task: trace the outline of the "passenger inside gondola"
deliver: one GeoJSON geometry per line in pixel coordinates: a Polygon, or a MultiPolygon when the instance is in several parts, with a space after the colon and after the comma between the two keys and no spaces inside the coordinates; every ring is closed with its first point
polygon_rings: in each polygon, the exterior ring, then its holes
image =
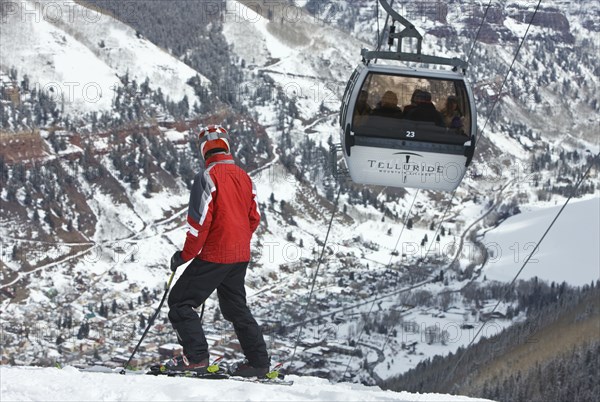
{"type": "Polygon", "coordinates": [[[470,136],[471,118],[467,94],[463,88],[454,81],[430,78],[410,77],[387,74],[370,74],[359,89],[352,113],[352,131],[356,136],[401,139],[411,138],[411,141],[446,143],[459,144],[465,138],[458,135],[470,136]]]}
{"type": "Polygon", "coordinates": [[[408,120],[424,122],[431,122],[440,127],[445,127],[443,117],[432,102],[431,92],[421,91],[415,95],[415,100],[416,106],[405,115],[408,120]]]}
{"type": "Polygon", "coordinates": [[[356,112],[362,115],[366,115],[371,113],[372,109],[368,103],[368,92],[364,90],[360,90],[359,96],[357,100],[356,112]]]}
{"type": "Polygon", "coordinates": [[[370,115],[373,109],[371,107],[368,103],[368,92],[365,90],[361,90],[357,99],[354,116],[354,120],[353,121],[354,125],[359,125],[363,124],[367,116],[370,115]]]}
{"type": "Polygon", "coordinates": [[[402,118],[402,111],[400,107],[398,107],[398,98],[395,92],[387,90],[383,95],[380,101],[375,109],[373,110],[372,115],[379,116],[395,118],[402,118]]]}
{"type": "Polygon", "coordinates": [[[404,117],[406,117],[410,111],[414,109],[417,105],[416,101],[418,94],[423,91],[419,89],[415,89],[411,97],[411,103],[407,105],[404,106],[404,111],[403,109],[404,117]]]}
{"type": "Polygon", "coordinates": [[[467,135],[462,129],[464,125],[464,116],[458,104],[457,96],[452,95],[447,98],[445,107],[442,109],[441,113],[444,120],[444,123],[447,128],[456,129],[461,133],[459,134],[467,135]]]}

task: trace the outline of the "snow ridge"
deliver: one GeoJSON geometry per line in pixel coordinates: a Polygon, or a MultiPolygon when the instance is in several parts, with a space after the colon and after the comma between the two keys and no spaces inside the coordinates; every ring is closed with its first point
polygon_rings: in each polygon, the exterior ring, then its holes
{"type": "Polygon", "coordinates": [[[26,400],[65,401],[90,401],[109,400],[132,401],[209,401],[213,400],[274,401],[314,401],[318,400],[335,401],[359,400],[364,401],[484,401],[479,399],[438,394],[417,394],[402,392],[383,391],[378,388],[349,383],[331,384],[326,380],[309,377],[290,376],[294,381],[294,386],[269,385],[223,380],[211,380],[180,378],[156,377],[142,375],[124,376],[116,374],[94,373],[83,373],[72,367],[66,367],[61,370],[54,368],[11,367],[1,366],[0,375],[2,379],[0,391],[3,401],[26,400]]]}

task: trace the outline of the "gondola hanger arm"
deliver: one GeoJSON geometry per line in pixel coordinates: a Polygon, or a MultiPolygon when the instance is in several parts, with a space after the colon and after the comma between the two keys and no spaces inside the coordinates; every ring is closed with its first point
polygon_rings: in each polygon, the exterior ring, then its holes
{"type": "Polygon", "coordinates": [[[393,9],[391,5],[385,0],[379,0],[379,2],[386,12],[391,16],[395,24],[396,20],[406,28],[397,33],[394,24],[390,28],[389,36],[390,40],[389,44],[392,46],[394,40],[398,40],[397,50],[393,51],[370,51],[366,49],[362,49],[363,62],[368,65],[371,59],[383,59],[401,61],[424,63],[452,66],[454,71],[460,70],[465,73],[469,63],[457,58],[448,58],[421,54],[423,36],[418,31],[413,24],[393,9]],[[411,38],[417,40],[416,52],[404,52],[402,48],[402,43],[405,38],[411,38]]]}
{"type": "Polygon", "coordinates": [[[404,30],[398,33],[394,33],[392,37],[399,38],[416,38],[419,43],[419,50],[420,48],[420,44],[422,40],[422,36],[411,22],[409,21],[392,8],[392,6],[385,0],[378,0],[384,9],[392,18],[394,22],[398,22],[406,28],[404,30]]]}

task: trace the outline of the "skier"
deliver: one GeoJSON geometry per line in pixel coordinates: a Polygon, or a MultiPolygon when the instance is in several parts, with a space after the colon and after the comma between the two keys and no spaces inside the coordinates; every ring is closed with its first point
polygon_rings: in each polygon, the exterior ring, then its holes
{"type": "Polygon", "coordinates": [[[175,271],[180,265],[192,260],[172,289],[168,298],[169,312],[168,316],[177,334],[178,340],[183,347],[183,355],[176,357],[165,364],[167,370],[205,373],[209,363],[208,347],[199,316],[194,309],[203,304],[216,288],[221,312],[224,318],[233,323],[234,329],[246,358],[232,367],[231,375],[246,377],[262,377],[268,373],[270,362],[262,332],[247,306],[244,284],[246,271],[250,258],[250,240],[260,221],[260,212],[255,198],[256,191],[251,179],[245,171],[236,165],[231,154],[228,133],[222,126],[212,125],[200,130],[199,136],[202,154],[207,168],[196,175],[191,192],[187,218],[188,230],[183,250],[175,252],[171,259],[171,270],[175,271]]]}

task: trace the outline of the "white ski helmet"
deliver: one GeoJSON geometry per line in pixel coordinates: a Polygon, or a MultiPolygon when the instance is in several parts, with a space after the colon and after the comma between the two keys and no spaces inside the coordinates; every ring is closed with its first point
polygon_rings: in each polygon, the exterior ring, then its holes
{"type": "Polygon", "coordinates": [[[200,143],[200,148],[202,156],[206,158],[206,154],[211,151],[216,152],[223,152],[230,154],[229,135],[226,129],[219,125],[210,125],[200,129],[199,135],[200,143]]]}

